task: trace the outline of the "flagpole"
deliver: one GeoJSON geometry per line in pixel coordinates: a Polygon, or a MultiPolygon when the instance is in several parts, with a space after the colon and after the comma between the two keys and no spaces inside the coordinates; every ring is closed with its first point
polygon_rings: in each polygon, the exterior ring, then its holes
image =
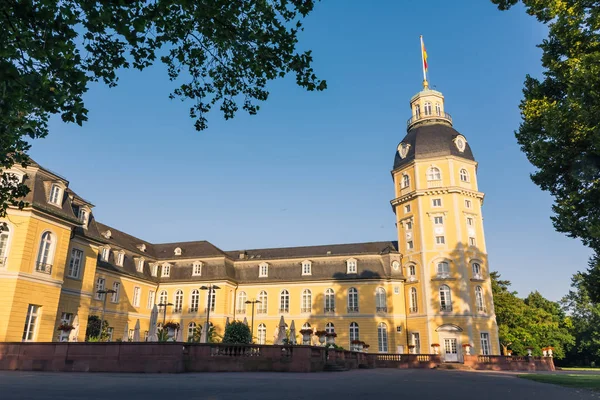
{"type": "Polygon", "coordinates": [[[424,89],[425,88],[429,87],[428,86],[426,70],[425,65],[424,51],[423,53],[424,46],[423,37],[424,36],[420,35],[421,52],[422,60],[423,80],[424,89]]]}

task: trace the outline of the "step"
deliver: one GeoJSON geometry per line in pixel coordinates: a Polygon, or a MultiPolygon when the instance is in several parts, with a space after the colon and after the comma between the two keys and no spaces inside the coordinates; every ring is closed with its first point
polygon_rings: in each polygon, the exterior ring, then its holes
{"type": "Polygon", "coordinates": [[[466,370],[470,371],[474,369],[473,368],[469,366],[465,366],[464,364],[460,363],[443,363],[439,365],[438,364],[437,369],[444,370],[466,370]]]}

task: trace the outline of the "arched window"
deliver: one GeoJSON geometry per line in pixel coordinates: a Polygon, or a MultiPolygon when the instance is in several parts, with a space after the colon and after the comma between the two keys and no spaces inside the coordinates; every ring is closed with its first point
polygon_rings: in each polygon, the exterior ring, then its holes
{"type": "Polygon", "coordinates": [[[324,310],[327,314],[327,312],[335,312],[335,295],[333,289],[329,288],[325,291],[325,308],[324,310]]]}
{"type": "Polygon", "coordinates": [[[415,278],[416,280],[416,266],[413,264],[412,264],[408,266],[408,274],[410,278],[415,278]]]}
{"type": "Polygon", "coordinates": [[[424,114],[427,116],[432,115],[432,104],[429,102],[425,102],[424,105],[424,114]]]}
{"type": "Polygon", "coordinates": [[[194,322],[190,322],[188,325],[188,332],[187,341],[189,342],[193,342],[196,329],[196,323],[194,322]]]}
{"type": "Polygon", "coordinates": [[[212,294],[209,299],[209,295],[211,291],[207,291],[207,301],[206,299],[207,308],[210,307],[210,311],[213,312],[215,311],[216,299],[216,290],[212,290],[212,294]]]}
{"type": "Polygon", "coordinates": [[[472,265],[473,277],[479,279],[481,278],[481,267],[479,263],[473,263],[472,265]]]}
{"type": "Polygon", "coordinates": [[[284,290],[281,291],[280,296],[280,303],[279,312],[282,313],[289,313],[289,308],[290,296],[288,291],[284,289],[284,290]]]}
{"type": "Polygon", "coordinates": [[[418,300],[417,289],[414,287],[410,289],[410,296],[409,300],[410,306],[410,310],[409,308],[410,313],[417,313],[418,311],[418,300]]]}
{"type": "Polygon", "coordinates": [[[460,181],[463,182],[469,182],[469,177],[468,172],[467,170],[463,168],[464,169],[460,169],[459,173],[460,177],[460,181]]]}
{"type": "Polygon", "coordinates": [[[388,339],[387,326],[384,322],[378,324],[378,349],[380,353],[387,353],[388,351],[388,339]]]}
{"type": "Polygon", "coordinates": [[[43,272],[49,274],[51,273],[53,258],[54,254],[54,239],[52,233],[48,232],[44,232],[42,235],[39,250],[36,268],[36,271],[43,272]]]}
{"type": "Polygon", "coordinates": [[[181,313],[182,312],[183,298],[183,291],[178,289],[175,293],[174,298],[174,305],[173,312],[177,313],[181,313]]]}
{"type": "Polygon", "coordinates": [[[243,291],[238,292],[237,301],[236,313],[239,314],[245,314],[246,310],[246,306],[245,302],[247,301],[247,297],[245,292],[243,291]]]}
{"type": "Polygon", "coordinates": [[[267,292],[265,291],[261,291],[258,296],[258,301],[260,301],[261,302],[257,304],[257,314],[266,314],[267,312],[267,303],[268,305],[267,292]]]}
{"type": "Polygon", "coordinates": [[[409,175],[405,174],[402,177],[402,188],[408,188],[410,185],[410,179],[409,175]]]}
{"type": "Polygon", "coordinates": [[[260,323],[258,327],[258,343],[264,345],[266,342],[266,327],[264,323],[260,323]]]}
{"type": "Polygon", "coordinates": [[[419,119],[420,117],[420,105],[416,104],[418,105],[415,105],[415,115],[416,119],[419,119]]]}
{"type": "Polygon", "coordinates": [[[435,167],[430,167],[428,170],[427,175],[427,179],[428,181],[441,180],[441,172],[439,168],[435,167]]]}
{"type": "Polygon", "coordinates": [[[358,297],[358,292],[356,288],[350,288],[348,291],[348,312],[359,312],[358,297]]]}
{"type": "Polygon", "coordinates": [[[196,289],[195,289],[191,291],[190,306],[190,312],[197,312],[199,307],[200,292],[196,289]]]}
{"type": "Polygon", "coordinates": [[[166,305],[167,303],[167,291],[164,290],[160,292],[159,297],[159,304],[162,304],[164,308],[165,303],[166,305]]]}
{"type": "Polygon", "coordinates": [[[355,347],[352,343],[353,340],[359,340],[359,326],[356,322],[352,322],[350,325],[349,331],[350,347],[351,348],[355,347]]]}
{"type": "Polygon", "coordinates": [[[302,313],[310,313],[312,308],[312,294],[310,290],[309,289],[305,289],[302,293],[302,297],[301,310],[302,313]]]}
{"type": "Polygon", "coordinates": [[[376,312],[387,312],[386,292],[385,292],[384,288],[380,287],[376,289],[376,312]]]}
{"type": "Polygon", "coordinates": [[[328,333],[334,333],[335,331],[334,324],[330,322],[326,324],[325,331],[328,333]]]}
{"type": "Polygon", "coordinates": [[[4,226],[2,231],[0,233],[0,268],[5,267],[7,259],[9,246],[9,241],[11,232],[9,226],[4,226]]]}
{"type": "Polygon", "coordinates": [[[441,116],[441,108],[440,103],[436,103],[435,106],[436,115],[439,116],[441,116]]]}
{"type": "Polygon", "coordinates": [[[451,293],[450,288],[446,285],[442,285],[439,290],[440,302],[440,311],[452,311],[452,304],[451,293]]]}
{"type": "Polygon", "coordinates": [[[450,272],[449,265],[447,262],[439,262],[437,265],[437,272],[438,276],[442,277],[449,276],[450,272]]]}
{"type": "Polygon", "coordinates": [[[483,290],[481,286],[477,286],[475,290],[476,298],[476,303],[477,311],[480,312],[486,312],[486,308],[485,306],[483,294],[483,290]]]}

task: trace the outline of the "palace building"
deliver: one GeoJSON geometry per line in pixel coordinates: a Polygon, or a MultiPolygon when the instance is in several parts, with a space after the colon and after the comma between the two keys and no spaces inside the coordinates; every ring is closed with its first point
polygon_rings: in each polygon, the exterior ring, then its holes
{"type": "Polygon", "coordinates": [[[208,312],[218,334],[223,332],[226,320],[252,320],[252,305],[245,302],[259,300],[254,304],[253,335],[257,343],[271,344],[282,314],[289,325],[294,320],[297,331],[304,326],[337,333],[336,344],[348,349],[355,338],[370,344],[369,352],[396,353],[433,353],[438,346],[446,361],[460,361],[462,345],[471,344],[474,354],[500,354],[482,218],[483,193],[478,190],[477,164],[467,139],[453,128],[452,119],[446,111],[442,93],[429,89],[425,81],[424,89],[410,99],[411,114],[405,135],[396,149],[392,172],[394,196],[391,205],[396,217],[397,240],[377,242],[282,248],[223,250],[206,240],[175,243],[150,243],[95,220],[93,204],[71,190],[68,180],[33,162],[27,168],[15,167],[8,171],[19,176],[31,189],[23,209],[9,208],[0,240],[0,341],[84,341],[88,316],[102,314],[104,305],[112,341],[133,335],[133,327],[139,320],[142,339],[149,329],[150,313],[155,304],[169,304],[160,307],[159,322],[165,319],[183,324],[185,341],[192,336],[195,327],[205,323],[208,312]],[[80,328],[69,333],[57,330],[62,323],[73,323],[76,317],[80,328]],[[207,286],[219,286],[209,298],[207,286]],[[106,299],[98,291],[113,289],[106,299]]]}

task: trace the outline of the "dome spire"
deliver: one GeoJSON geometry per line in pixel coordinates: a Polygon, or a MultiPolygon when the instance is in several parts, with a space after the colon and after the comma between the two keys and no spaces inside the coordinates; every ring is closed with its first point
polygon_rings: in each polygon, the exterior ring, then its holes
{"type": "Polygon", "coordinates": [[[429,84],[427,79],[428,65],[427,58],[427,54],[423,39],[423,38],[422,34],[420,37],[421,49],[422,60],[423,76],[423,86],[426,91],[429,87],[429,84]]]}

